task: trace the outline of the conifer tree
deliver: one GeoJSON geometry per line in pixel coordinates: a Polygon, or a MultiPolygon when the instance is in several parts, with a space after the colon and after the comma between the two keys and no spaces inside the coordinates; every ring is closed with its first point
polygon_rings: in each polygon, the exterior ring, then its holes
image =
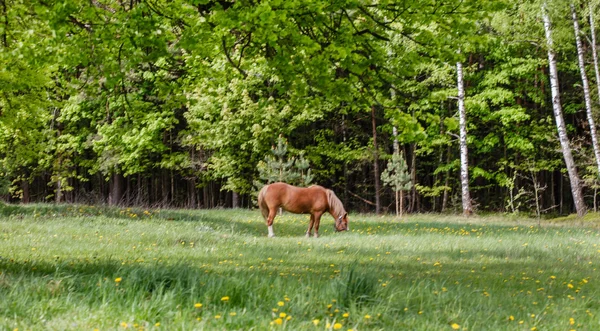
{"type": "Polygon", "coordinates": [[[402,154],[395,152],[392,157],[392,159],[388,162],[387,167],[381,174],[381,179],[385,185],[390,186],[395,193],[396,209],[396,215],[400,217],[402,216],[403,208],[403,192],[412,189],[412,183],[406,162],[402,154]]]}

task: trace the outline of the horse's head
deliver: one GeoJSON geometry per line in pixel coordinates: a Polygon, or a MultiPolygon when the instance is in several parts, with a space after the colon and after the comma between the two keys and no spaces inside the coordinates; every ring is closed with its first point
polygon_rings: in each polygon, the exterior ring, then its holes
{"type": "Polygon", "coordinates": [[[336,218],[335,224],[335,228],[336,232],[347,231],[348,229],[348,215],[347,213],[343,213],[343,214],[336,218]]]}

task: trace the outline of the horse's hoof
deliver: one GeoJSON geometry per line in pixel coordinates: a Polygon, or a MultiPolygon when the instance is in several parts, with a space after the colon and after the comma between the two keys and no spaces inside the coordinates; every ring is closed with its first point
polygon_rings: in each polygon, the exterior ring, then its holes
{"type": "Polygon", "coordinates": [[[314,238],[319,238],[319,235],[315,233],[314,238]]]}
{"type": "Polygon", "coordinates": [[[310,238],[310,233],[306,233],[305,237],[308,238],[310,238]]]}
{"type": "Polygon", "coordinates": [[[273,234],[269,234],[268,237],[271,238],[275,237],[275,235],[273,234]]]}

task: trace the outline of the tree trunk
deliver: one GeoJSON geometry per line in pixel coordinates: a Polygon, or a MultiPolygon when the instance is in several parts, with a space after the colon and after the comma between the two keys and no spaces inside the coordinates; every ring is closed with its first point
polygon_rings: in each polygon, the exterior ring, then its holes
{"type": "Polygon", "coordinates": [[[109,197],[108,202],[110,206],[116,206],[120,204],[122,199],[123,191],[123,176],[119,174],[113,174],[109,184],[109,197]]]}
{"type": "Polygon", "coordinates": [[[239,194],[236,192],[232,192],[232,208],[239,208],[239,194]]]}
{"type": "Polygon", "coordinates": [[[596,45],[595,27],[594,22],[593,15],[593,11],[591,7],[590,9],[590,17],[589,17],[591,33],[592,43],[591,43],[593,58],[595,72],[597,88],[598,92],[598,100],[600,104],[600,71],[598,61],[598,57],[596,45]]]}
{"type": "Polygon", "coordinates": [[[466,113],[464,103],[465,93],[464,88],[462,63],[457,61],[457,76],[458,98],[460,142],[460,151],[461,165],[460,176],[462,192],[462,199],[463,215],[468,216],[472,214],[472,207],[469,188],[468,161],[467,136],[466,123],[466,113]]]}
{"type": "Polygon", "coordinates": [[[55,203],[61,203],[63,194],[62,191],[62,179],[59,178],[56,183],[55,199],[55,203]]]}
{"type": "Polygon", "coordinates": [[[411,193],[411,198],[409,212],[412,213],[418,212],[418,208],[415,206],[417,205],[418,193],[416,190],[417,177],[416,172],[416,158],[417,160],[416,153],[417,145],[418,144],[414,143],[410,145],[412,145],[411,166],[411,180],[412,184],[411,193]]]}
{"type": "Polygon", "coordinates": [[[585,69],[585,65],[583,48],[580,36],[580,32],[577,15],[573,3],[570,4],[574,27],[579,65],[583,88],[587,119],[590,127],[590,133],[592,140],[592,145],[594,152],[598,173],[600,175],[600,148],[598,143],[595,123],[592,114],[592,105],[589,84],[585,69]]]}
{"type": "Polygon", "coordinates": [[[22,180],[21,179],[22,198],[21,202],[25,204],[30,203],[30,188],[29,181],[26,179],[22,180]]]}
{"type": "MultiPolygon", "coordinates": [[[[397,137],[397,127],[393,125],[393,134],[394,138],[393,145],[393,151],[394,155],[398,155],[399,153],[399,145],[397,137]]],[[[399,192],[395,190],[395,198],[396,216],[400,216],[399,199],[399,192]]]]}
{"type": "Polygon", "coordinates": [[[371,106],[372,123],[373,145],[374,150],[373,153],[374,160],[373,163],[374,166],[375,194],[376,214],[380,214],[381,210],[380,199],[380,179],[379,168],[378,161],[379,163],[378,154],[377,136],[376,123],[375,110],[375,106],[371,106]]]}
{"type": "Polygon", "coordinates": [[[542,6],[542,12],[548,50],[549,67],[553,109],[562,150],[570,181],[571,190],[575,206],[578,216],[582,217],[586,212],[586,208],[584,203],[580,181],[572,154],[570,144],[568,139],[560,101],[558,78],[556,59],[556,55],[553,49],[553,42],[551,32],[551,25],[545,2],[542,6]]]}
{"type": "Polygon", "coordinates": [[[192,208],[193,209],[197,208],[196,197],[196,185],[195,178],[191,178],[187,180],[188,184],[188,208],[192,208]]]}
{"type": "MultiPolygon", "coordinates": [[[[445,176],[444,189],[442,201],[441,212],[443,213],[446,211],[449,194],[449,191],[448,186],[449,188],[450,171],[446,169],[445,176]]],[[[447,147],[446,160],[446,164],[449,164],[451,159],[451,153],[450,146],[447,147]]]]}
{"type": "Polygon", "coordinates": [[[399,205],[400,203],[399,210],[399,217],[401,218],[403,214],[403,192],[401,189],[400,194],[400,201],[399,205]]]}

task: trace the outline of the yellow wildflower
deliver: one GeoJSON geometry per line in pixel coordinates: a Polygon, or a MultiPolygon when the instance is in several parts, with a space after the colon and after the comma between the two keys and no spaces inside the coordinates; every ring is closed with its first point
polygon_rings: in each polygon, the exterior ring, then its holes
{"type": "Polygon", "coordinates": [[[460,325],[456,323],[452,323],[454,324],[451,324],[451,328],[454,330],[456,330],[460,329],[460,325]]]}

